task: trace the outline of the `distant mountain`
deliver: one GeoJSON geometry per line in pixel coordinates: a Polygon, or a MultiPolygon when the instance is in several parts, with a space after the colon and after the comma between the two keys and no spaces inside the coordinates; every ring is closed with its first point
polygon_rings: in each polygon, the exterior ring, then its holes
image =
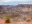
{"type": "Polygon", "coordinates": [[[32,4],[19,4],[14,6],[12,5],[0,5],[0,14],[5,14],[5,12],[9,12],[10,14],[10,12],[17,13],[25,15],[32,15],[32,4]]]}

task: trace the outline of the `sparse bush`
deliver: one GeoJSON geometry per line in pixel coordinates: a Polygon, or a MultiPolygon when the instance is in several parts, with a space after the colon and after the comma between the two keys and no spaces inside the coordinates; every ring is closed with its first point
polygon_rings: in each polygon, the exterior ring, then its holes
{"type": "Polygon", "coordinates": [[[10,18],[7,16],[5,16],[4,19],[5,19],[5,23],[10,23],[10,18]]]}
{"type": "Polygon", "coordinates": [[[5,23],[10,23],[10,19],[8,17],[6,21],[5,19],[5,23]]]}

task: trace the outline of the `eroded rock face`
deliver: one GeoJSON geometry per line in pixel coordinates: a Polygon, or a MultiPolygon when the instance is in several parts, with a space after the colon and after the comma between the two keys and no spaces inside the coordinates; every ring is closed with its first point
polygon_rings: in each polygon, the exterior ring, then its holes
{"type": "MultiPolygon", "coordinates": [[[[3,17],[6,16],[8,17],[8,15],[11,21],[10,23],[13,24],[32,24],[32,5],[18,5],[16,6],[3,6],[3,8],[0,7],[1,13],[2,14],[4,15],[2,15],[3,17]]],[[[5,18],[3,21],[5,20],[6,21],[5,18]]],[[[0,24],[4,24],[2,23],[0,23],[0,24]]],[[[2,22],[1,19],[0,21],[2,22]]],[[[8,23],[8,20],[7,21],[8,23]]],[[[4,23],[5,23],[5,22],[4,22],[4,23]]]]}

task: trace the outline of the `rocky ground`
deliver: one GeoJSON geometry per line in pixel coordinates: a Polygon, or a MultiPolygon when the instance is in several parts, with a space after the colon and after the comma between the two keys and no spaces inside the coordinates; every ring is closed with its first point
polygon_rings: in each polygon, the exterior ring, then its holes
{"type": "Polygon", "coordinates": [[[6,23],[5,23],[5,19],[0,18],[0,24],[28,24],[32,24],[32,20],[31,17],[26,17],[28,18],[24,21],[19,21],[19,20],[14,22],[6,23]]]}

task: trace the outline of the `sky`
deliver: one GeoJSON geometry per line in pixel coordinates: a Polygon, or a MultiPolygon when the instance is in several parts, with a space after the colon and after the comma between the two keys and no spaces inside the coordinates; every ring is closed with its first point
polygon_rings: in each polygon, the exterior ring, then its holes
{"type": "Polygon", "coordinates": [[[32,4],[32,0],[0,0],[0,5],[12,5],[23,4],[32,4]]]}

